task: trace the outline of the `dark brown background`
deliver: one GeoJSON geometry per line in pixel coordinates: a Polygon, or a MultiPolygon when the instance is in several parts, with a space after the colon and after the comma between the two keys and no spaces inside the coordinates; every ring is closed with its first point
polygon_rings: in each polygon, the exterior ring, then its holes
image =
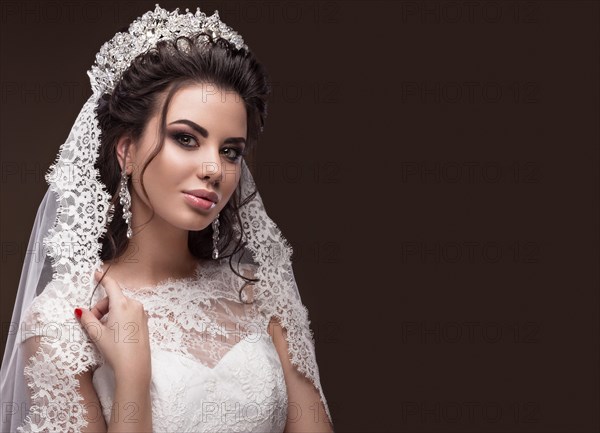
{"type": "MultiPolygon", "coordinates": [[[[222,20],[237,30],[267,67],[274,87],[266,128],[260,144],[257,182],[268,211],[295,248],[295,274],[315,332],[320,375],[337,431],[568,432],[599,432],[598,166],[599,160],[599,3],[591,1],[505,2],[418,2],[384,1],[228,2],[200,2],[203,12],[219,9],[222,20]]],[[[100,46],[120,28],[154,6],[154,2],[65,2],[1,1],[1,275],[3,346],[32,222],[47,187],[43,177],[90,92],[87,73],[100,46]]],[[[192,2],[162,1],[161,6],[171,9],[199,6],[192,2]]]]}

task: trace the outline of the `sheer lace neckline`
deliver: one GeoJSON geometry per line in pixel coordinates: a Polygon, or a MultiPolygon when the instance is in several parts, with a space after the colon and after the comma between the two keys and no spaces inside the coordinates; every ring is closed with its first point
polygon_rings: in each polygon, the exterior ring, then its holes
{"type": "Polygon", "coordinates": [[[177,286],[185,286],[195,282],[202,276],[203,270],[213,265],[220,260],[207,260],[205,261],[198,261],[194,270],[193,275],[185,277],[175,278],[177,277],[170,277],[161,281],[156,284],[145,285],[141,286],[134,286],[120,283],[117,279],[122,289],[134,293],[147,293],[159,291],[161,289],[177,286]]]}

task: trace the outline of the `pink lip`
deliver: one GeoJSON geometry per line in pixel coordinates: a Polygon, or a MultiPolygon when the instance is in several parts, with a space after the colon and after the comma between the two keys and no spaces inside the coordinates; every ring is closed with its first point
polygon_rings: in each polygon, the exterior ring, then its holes
{"type": "Polygon", "coordinates": [[[197,190],[192,190],[184,191],[184,193],[201,198],[208,200],[216,204],[219,200],[218,196],[216,193],[203,189],[195,189],[197,190]]]}
{"type": "Polygon", "coordinates": [[[216,203],[206,199],[192,195],[187,193],[183,193],[184,195],[184,199],[192,206],[199,209],[205,210],[209,210],[215,207],[216,203]]]}

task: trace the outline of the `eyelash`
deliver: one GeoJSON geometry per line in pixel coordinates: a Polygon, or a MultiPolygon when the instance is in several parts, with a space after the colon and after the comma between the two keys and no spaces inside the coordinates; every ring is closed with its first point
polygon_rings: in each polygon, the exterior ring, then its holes
{"type": "MultiPolygon", "coordinates": [[[[239,161],[242,157],[246,155],[245,149],[237,147],[227,147],[223,149],[233,150],[237,153],[235,157],[231,157],[227,156],[230,161],[235,162],[239,161]]],[[[192,139],[192,140],[196,140],[194,136],[186,133],[176,133],[172,135],[172,138],[176,140],[181,147],[188,148],[192,148],[196,146],[193,146],[184,144],[179,141],[180,138],[185,137],[192,139]]]]}

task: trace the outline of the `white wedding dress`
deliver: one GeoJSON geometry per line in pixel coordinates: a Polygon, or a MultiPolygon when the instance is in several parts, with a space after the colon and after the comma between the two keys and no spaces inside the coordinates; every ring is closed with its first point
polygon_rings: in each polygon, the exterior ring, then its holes
{"type": "MultiPolygon", "coordinates": [[[[283,432],[287,417],[287,391],[280,359],[268,331],[268,318],[260,316],[255,307],[240,302],[238,291],[244,281],[232,272],[227,261],[206,263],[198,267],[194,278],[167,281],[154,287],[133,289],[123,288],[124,294],[143,303],[149,315],[148,325],[150,336],[152,369],[151,390],[154,432],[283,432]]],[[[122,420],[135,419],[135,407],[120,405],[116,413],[112,409],[115,387],[114,374],[109,365],[103,364],[94,370],[93,383],[99,398],[107,425],[111,416],[120,416],[122,420]]],[[[251,275],[240,266],[240,274],[251,275]]]]}

